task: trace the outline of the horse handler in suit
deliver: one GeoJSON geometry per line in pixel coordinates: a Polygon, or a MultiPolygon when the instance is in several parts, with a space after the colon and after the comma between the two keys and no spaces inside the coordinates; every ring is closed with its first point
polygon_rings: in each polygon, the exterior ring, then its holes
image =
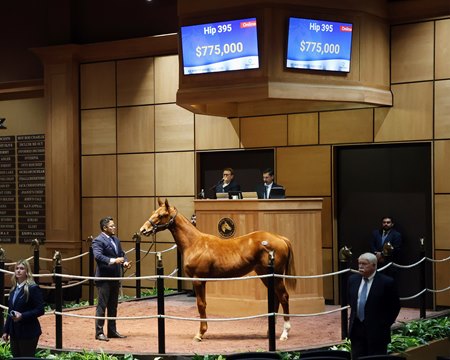
{"type": "MultiPolygon", "coordinates": [[[[122,268],[128,269],[131,267],[121,246],[120,241],[115,235],[116,227],[112,217],[106,217],[100,220],[100,227],[102,231],[92,242],[93,253],[97,264],[95,277],[116,277],[118,278],[122,276],[122,268]]],[[[117,317],[118,300],[120,287],[120,280],[96,280],[96,285],[98,293],[98,302],[96,312],[96,317],[104,317],[107,309],[107,317],[117,317]]],[[[107,325],[107,335],[106,337],[103,330],[105,319],[96,319],[95,326],[95,339],[102,341],[109,341],[109,338],[124,338],[127,337],[117,332],[115,320],[108,320],[107,325]]]]}
{"type": "Polygon", "coordinates": [[[10,340],[11,350],[13,357],[34,357],[39,338],[42,332],[38,317],[44,314],[44,303],[42,293],[40,288],[34,281],[30,265],[27,260],[20,260],[16,263],[14,275],[12,277],[12,287],[10,293],[8,307],[8,313],[2,337],[4,341],[10,340]]]}
{"type": "Polygon", "coordinates": [[[371,253],[364,253],[358,259],[358,264],[359,274],[353,274],[348,281],[348,300],[351,310],[349,329],[349,335],[352,347],[352,358],[357,359],[362,356],[387,354],[387,347],[391,340],[391,325],[395,322],[400,310],[400,302],[396,286],[394,280],[390,277],[377,272],[377,258],[375,254],[371,253]]]}

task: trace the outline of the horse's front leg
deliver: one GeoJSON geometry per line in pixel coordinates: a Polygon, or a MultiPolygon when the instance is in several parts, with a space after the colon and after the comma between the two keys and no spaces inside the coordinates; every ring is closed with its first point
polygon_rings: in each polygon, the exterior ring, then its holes
{"type": "MultiPolygon", "coordinates": [[[[194,281],[193,284],[195,291],[198,311],[201,319],[206,319],[206,293],[205,288],[207,283],[203,281],[194,281]]],[[[200,324],[199,332],[195,335],[194,340],[198,341],[202,341],[203,337],[207,330],[207,321],[201,321],[200,324]]]]}

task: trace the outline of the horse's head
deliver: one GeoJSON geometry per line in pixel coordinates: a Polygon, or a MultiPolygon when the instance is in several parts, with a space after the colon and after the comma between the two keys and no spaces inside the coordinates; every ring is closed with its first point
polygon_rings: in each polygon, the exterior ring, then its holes
{"type": "Polygon", "coordinates": [[[139,232],[143,235],[148,236],[157,232],[167,229],[172,226],[176,217],[178,213],[176,208],[170,207],[167,199],[163,203],[158,197],[159,208],[154,211],[150,216],[148,220],[142,225],[139,232]]]}
{"type": "Polygon", "coordinates": [[[383,252],[382,250],[383,256],[391,256],[394,250],[394,246],[388,241],[384,243],[383,248],[383,252]]]}

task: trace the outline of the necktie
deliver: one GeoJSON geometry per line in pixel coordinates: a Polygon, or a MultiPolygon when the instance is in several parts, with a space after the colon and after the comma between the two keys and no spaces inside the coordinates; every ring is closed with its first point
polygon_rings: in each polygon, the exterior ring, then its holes
{"type": "Polygon", "coordinates": [[[388,234],[387,231],[383,231],[382,238],[382,245],[383,245],[386,239],[388,234]]]}
{"type": "Polygon", "coordinates": [[[264,198],[267,199],[269,198],[269,192],[268,194],[269,186],[267,185],[265,185],[265,189],[264,198]]]}
{"type": "Polygon", "coordinates": [[[368,279],[366,278],[364,278],[364,283],[359,297],[358,302],[357,314],[360,321],[364,321],[365,314],[364,310],[366,302],[367,297],[368,279]]]}
{"type": "Polygon", "coordinates": [[[15,291],[14,291],[12,300],[12,304],[14,304],[19,293],[21,288],[17,287],[16,287],[15,291]]]}
{"type": "Polygon", "coordinates": [[[114,238],[110,238],[111,243],[114,249],[116,254],[118,254],[117,247],[113,239],[114,238]]]}

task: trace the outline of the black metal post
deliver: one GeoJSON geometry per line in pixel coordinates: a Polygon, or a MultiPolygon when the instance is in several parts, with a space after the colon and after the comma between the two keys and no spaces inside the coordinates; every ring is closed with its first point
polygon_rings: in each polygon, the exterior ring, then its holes
{"type": "Polygon", "coordinates": [[[269,312],[268,321],[268,327],[269,347],[269,351],[276,351],[275,327],[276,321],[275,314],[274,316],[275,310],[274,288],[275,286],[274,267],[274,256],[273,252],[269,252],[269,256],[268,273],[273,275],[268,278],[267,294],[268,298],[268,314],[269,312]]]}
{"type": "MultiPolygon", "coordinates": [[[[39,259],[40,255],[39,250],[39,243],[38,239],[35,239],[31,241],[34,248],[33,255],[33,273],[35,274],[39,274],[40,272],[40,268],[39,259]]],[[[34,279],[35,283],[39,285],[40,279],[39,277],[35,277],[34,279]]]]}
{"type": "MultiPolygon", "coordinates": [[[[5,274],[3,271],[0,275],[0,305],[5,305],[5,300],[4,291],[5,291],[4,287],[5,283],[4,278],[5,274]]],[[[1,249],[0,262],[0,269],[3,270],[5,269],[4,253],[3,249],[1,249]]],[[[1,311],[0,320],[0,325],[1,333],[3,334],[4,321],[4,317],[3,315],[4,311],[1,311]]]]}
{"type": "MultiPolygon", "coordinates": [[[[164,298],[164,278],[158,276],[157,281],[157,305],[158,315],[165,315],[164,298]]],[[[165,354],[165,319],[162,317],[158,317],[158,354],[165,354]]],[[[164,275],[164,269],[162,261],[161,253],[157,253],[157,275],[160,276],[164,275]]]]}
{"type": "MultiPolygon", "coordinates": [[[[426,260],[424,260],[420,265],[420,286],[421,290],[426,289],[426,260]]],[[[421,294],[420,299],[420,318],[425,319],[426,319],[426,301],[427,291],[425,291],[421,294]]],[[[420,243],[420,256],[422,260],[426,255],[425,246],[425,241],[424,237],[419,239],[420,243]]]]}
{"type": "MultiPolygon", "coordinates": [[[[340,273],[339,280],[340,304],[342,308],[348,304],[347,293],[348,272],[340,273]]],[[[352,254],[350,250],[346,245],[339,251],[339,270],[350,269],[351,265],[352,254]]],[[[348,309],[341,310],[341,339],[344,339],[348,337],[348,309]]]]}
{"type": "MultiPolygon", "coordinates": [[[[54,280],[55,286],[55,311],[61,313],[62,313],[63,298],[62,295],[62,276],[55,276],[54,280]]],[[[62,349],[62,315],[56,314],[55,317],[56,344],[56,349],[62,349]]],[[[54,257],[55,264],[54,269],[55,274],[62,274],[62,269],[60,252],[56,251],[54,257]]]]}
{"type": "MultiPolygon", "coordinates": [[[[182,265],[183,267],[182,261],[182,257],[180,252],[177,248],[177,277],[181,277],[183,276],[182,271],[182,265]]],[[[182,291],[182,281],[181,279],[177,279],[177,291],[180,292],[182,291]]]]}
{"type": "MultiPolygon", "coordinates": [[[[94,256],[92,246],[92,244],[90,244],[89,249],[89,275],[90,277],[94,277],[94,256]]],[[[94,303],[94,280],[90,279],[89,282],[89,295],[88,293],[89,299],[89,305],[93,305],[94,303]]]]}
{"type": "MultiPolygon", "coordinates": [[[[133,240],[135,241],[135,260],[136,272],[135,270],[136,277],[140,277],[141,275],[141,236],[137,233],[136,232],[133,236],[133,240]]],[[[141,298],[141,280],[137,278],[136,283],[136,298],[141,298]]]]}

